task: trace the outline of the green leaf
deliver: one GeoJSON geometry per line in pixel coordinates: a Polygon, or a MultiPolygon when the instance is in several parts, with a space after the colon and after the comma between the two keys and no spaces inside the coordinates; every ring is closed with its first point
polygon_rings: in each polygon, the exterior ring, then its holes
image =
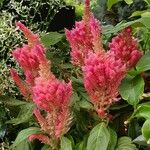
{"type": "Polygon", "coordinates": [[[150,5],[150,0],[144,0],[148,5],[149,7],[150,5]]]}
{"type": "Polygon", "coordinates": [[[41,150],[49,150],[49,148],[50,150],[49,145],[44,145],[41,150]]]}
{"type": "Polygon", "coordinates": [[[108,145],[110,140],[110,134],[107,128],[105,123],[101,123],[97,125],[92,129],[92,131],[90,133],[88,140],[87,146],[87,150],[107,150],[108,145]]]}
{"type": "Polygon", "coordinates": [[[71,141],[67,138],[63,136],[61,139],[60,148],[60,150],[72,150],[72,146],[71,141]]]}
{"type": "Polygon", "coordinates": [[[61,41],[61,40],[64,35],[57,32],[50,32],[46,34],[42,34],[41,36],[41,40],[45,47],[49,48],[51,46],[56,44],[61,41]]]}
{"type": "Polygon", "coordinates": [[[119,90],[121,95],[124,100],[125,100],[130,104],[136,106],[138,104],[139,100],[139,99],[142,95],[144,91],[144,82],[143,78],[139,75],[135,77],[134,78],[130,76],[127,76],[122,82],[120,86],[120,89],[119,90]]]}
{"type": "Polygon", "coordinates": [[[84,140],[76,144],[75,149],[76,150],[88,150],[86,149],[87,145],[88,136],[86,134],[83,139],[84,140]]]}
{"type": "Polygon", "coordinates": [[[19,144],[26,139],[31,135],[33,134],[37,134],[41,133],[40,128],[36,127],[32,127],[25,129],[19,132],[19,134],[18,134],[16,139],[15,140],[13,144],[13,147],[17,146],[19,144]]]}
{"type": "Polygon", "coordinates": [[[103,31],[102,29],[104,35],[107,35],[116,33],[120,31],[129,26],[137,24],[141,24],[141,18],[133,21],[125,22],[123,21],[119,23],[115,26],[110,25],[104,26],[102,26],[102,27],[103,31]]]}
{"type": "Polygon", "coordinates": [[[117,135],[115,131],[113,129],[109,128],[110,138],[109,144],[107,150],[115,150],[115,149],[117,142],[117,135]]]}
{"type": "Polygon", "coordinates": [[[142,134],[147,141],[149,145],[150,143],[150,119],[149,119],[145,121],[142,127],[142,134]]]}
{"type": "Polygon", "coordinates": [[[149,51],[144,55],[142,57],[137,64],[136,67],[137,70],[142,72],[145,71],[149,70],[150,68],[150,51],[149,51]]]}
{"type": "Polygon", "coordinates": [[[124,136],[125,137],[120,137],[118,140],[116,149],[114,150],[137,150],[136,146],[133,144],[131,138],[124,136]]]}
{"type": "Polygon", "coordinates": [[[130,19],[132,17],[140,16],[144,13],[150,11],[150,9],[146,10],[138,11],[133,12],[131,16],[130,15],[130,19]]]}
{"type": "Polygon", "coordinates": [[[16,125],[23,123],[28,122],[31,117],[33,116],[33,109],[35,108],[35,104],[31,103],[27,103],[26,105],[21,106],[21,109],[18,116],[16,117],[18,118],[14,118],[6,122],[7,123],[11,124],[16,125]]]}
{"type": "Polygon", "coordinates": [[[81,108],[89,110],[94,110],[94,109],[93,105],[88,101],[86,100],[82,100],[78,102],[78,103],[80,107],[81,108]]]}
{"type": "Polygon", "coordinates": [[[27,140],[29,139],[26,139],[24,140],[18,144],[15,148],[15,150],[34,150],[33,144],[32,143],[27,140]]]}
{"type": "Polygon", "coordinates": [[[150,147],[150,145],[148,145],[146,139],[142,136],[144,135],[141,135],[139,136],[133,140],[133,142],[139,145],[150,147]]]}
{"type": "Polygon", "coordinates": [[[13,106],[18,106],[27,104],[27,102],[19,100],[16,99],[11,97],[2,95],[1,97],[0,95],[0,102],[2,102],[6,105],[13,106]]]}
{"type": "Polygon", "coordinates": [[[142,117],[146,119],[150,119],[150,102],[146,102],[148,103],[144,103],[139,105],[138,106],[135,112],[134,116],[139,118],[142,117]]]}
{"type": "Polygon", "coordinates": [[[108,10],[110,10],[112,6],[122,0],[107,0],[107,4],[108,10]]]}
{"type": "Polygon", "coordinates": [[[133,0],[123,0],[129,5],[133,3],[133,0]]]}
{"type": "Polygon", "coordinates": [[[142,23],[148,28],[150,28],[150,12],[146,12],[141,15],[142,19],[142,23]]]}

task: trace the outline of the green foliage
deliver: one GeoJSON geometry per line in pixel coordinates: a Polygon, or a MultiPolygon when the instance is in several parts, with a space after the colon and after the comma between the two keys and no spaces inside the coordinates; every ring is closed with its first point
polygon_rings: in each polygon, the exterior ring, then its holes
{"type": "Polygon", "coordinates": [[[76,17],[77,19],[81,19],[81,18],[83,14],[83,10],[84,6],[82,1],[78,0],[64,0],[64,2],[68,5],[74,6],[75,8],[76,17]]]}
{"type": "Polygon", "coordinates": [[[36,106],[32,103],[29,103],[20,107],[20,111],[17,117],[15,118],[13,118],[5,123],[10,124],[16,125],[27,122],[29,122],[29,121],[33,115],[33,110],[35,107],[36,106]]]}
{"type": "Polygon", "coordinates": [[[117,142],[117,134],[113,129],[109,128],[110,138],[109,144],[107,150],[115,150],[115,149],[117,142]]]}
{"type": "Polygon", "coordinates": [[[107,4],[108,10],[110,10],[112,6],[122,0],[107,0],[107,4]]]}
{"type": "Polygon", "coordinates": [[[139,145],[143,145],[147,147],[150,147],[149,143],[148,145],[145,139],[141,134],[140,136],[138,136],[135,140],[134,138],[133,142],[139,145]]]}
{"type": "Polygon", "coordinates": [[[66,137],[62,137],[61,140],[60,146],[60,150],[72,150],[72,146],[71,141],[67,138],[66,137]]]}
{"type": "Polygon", "coordinates": [[[149,145],[150,141],[150,119],[147,119],[144,123],[142,127],[142,134],[144,137],[148,142],[147,142],[149,145]]]}
{"type": "Polygon", "coordinates": [[[134,106],[136,106],[138,104],[139,100],[142,95],[144,91],[144,81],[142,77],[140,76],[131,77],[133,76],[128,76],[124,79],[123,80],[120,86],[120,93],[123,99],[127,101],[130,104],[134,106]]]}
{"type": "Polygon", "coordinates": [[[16,145],[14,149],[17,150],[34,150],[34,146],[30,141],[29,143],[28,139],[26,139],[24,140],[18,144],[16,145]]]}
{"type": "Polygon", "coordinates": [[[141,72],[145,71],[150,70],[150,63],[149,65],[150,59],[150,52],[148,52],[144,55],[143,56],[139,61],[136,67],[137,70],[141,72]]]}
{"type": "Polygon", "coordinates": [[[141,14],[142,19],[142,23],[149,29],[150,29],[150,20],[149,22],[150,18],[150,12],[145,12],[141,14]]]}
{"type": "Polygon", "coordinates": [[[118,140],[116,148],[116,150],[126,150],[124,149],[131,150],[137,150],[136,146],[133,144],[131,138],[127,137],[120,137],[118,140]]]}
{"type": "Polygon", "coordinates": [[[110,134],[107,128],[105,123],[101,123],[97,125],[96,125],[92,130],[90,133],[88,140],[87,146],[87,150],[99,150],[99,149],[103,150],[107,150],[108,145],[110,140],[110,134]]]}
{"type": "Polygon", "coordinates": [[[57,32],[48,32],[50,33],[42,34],[41,36],[41,40],[45,47],[48,48],[51,46],[56,44],[62,40],[63,34],[61,34],[57,32]]]}
{"type": "Polygon", "coordinates": [[[22,144],[20,143],[27,139],[30,135],[34,134],[38,134],[41,133],[40,128],[35,127],[31,127],[26,129],[25,129],[19,132],[16,139],[15,140],[13,144],[13,147],[15,147],[19,145],[20,144],[22,144]]]}

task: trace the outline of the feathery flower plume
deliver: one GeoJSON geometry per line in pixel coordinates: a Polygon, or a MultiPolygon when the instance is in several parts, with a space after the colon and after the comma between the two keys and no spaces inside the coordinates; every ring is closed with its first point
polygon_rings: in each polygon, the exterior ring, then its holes
{"type": "Polygon", "coordinates": [[[85,59],[85,65],[83,66],[84,84],[87,91],[93,104],[94,104],[96,110],[100,118],[104,118],[106,117],[106,113],[105,112],[111,104],[117,100],[116,98],[118,95],[118,90],[121,80],[124,78],[126,71],[125,65],[122,64],[120,60],[115,60],[115,58],[110,56],[104,55],[99,55],[94,53],[90,53],[88,58],[85,59]]]}
{"type": "Polygon", "coordinates": [[[29,86],[33,86],[34,84],[34,78],[38,76],[39,65],[40,63],[37,55],[39,54],[36,51],[40,49],[40,50],[42,54],[46,51],[45,50],[43,46],[40,42],[39,36],[33,33],[26,27],[20,22],[17,22],[16,25],[24,34],[25,36],[28,40],[28,44],[24,45],[20,48],[16,48],[13,52],[13,56],[17,61],[22,68],[25,74],[26,78],[26,82],[27,82],[29,86]]]}
{"type": "Polygon", "coordinates": [[[127,68],[130,69],[136,65],[138,61],[141,57],[142,56],[142,52],[139,51],[138,43],[136,39],[132,36],[132,29],[133,28],[129,27],[127,28],[126,28],[115,37],[113,38],[111,43],[109,43],[110,53],[114,53],[114,55],[116,58],[117,59],[121,59],[124,64],[126,64],[127,68]]]}
{"type": "Polygon", "coordinates": [[[31,92],[27,85],[19,76],[16,71],[17,70],[11,69],[10,72],[12,77],[19,89],[22,95],[27,99],[29,99],[29,98],[31,94],[31,92]]]}
{"type": "Polygon", "coordinates": [[[76,65],[80,66],[84,65],[84,58],[86,58],[88,53],[91,52],[97,51],[102,53],[104,51],[102,46],[101,39],[101,29],[100,22],[96,19],[94,17],[90,11],[90,0],[86,0],[85,3],[85,8],[84,13],[83,20],[80,21],[75,23],[75,28],[69,31],[70,30],[67,30],[65,31],[67,39],[70,44],[71,50],[71,60],[74,65],[76,65]]]}
{"type": "Polygon", "coordinates": [[[83,71],[84,83],[85,88],[87,91],[93,104],[94,104],[96,110],[100,118],[104,118],[107,117],[107,110],[111,104],[117,100],[118,93],[118,89],[122,79],[124,78],[127,72],[130,68],[135,66],[139,59],[141,58],[142,54],[138,49],[138,42],[133,38],[132,33],[132,29],[129,27],[125,29],[112,39],[112,41],[109,45],[110,50],[107,52],[104,51],[102,46],[101,31],[100,23],[93,16],[90,10],[90,0],[85,0],[85,8],[84,13],[83,20],[75,23],[75,28],[70,31],[66,30],[66,36],[70,44],[71,50],[71,59],[73,64],[81,66],[83,71]]]}
{"type": "Polygon", "coordinates": [[[72,89],[71,82],[67,84],[51,77],[48,81],[47,78],[38,77],[35,81],[35,86],[32,88],[33,92],[33,100],[39,108],[45,111],[46,113],[44,117],[42,115],[38,109],[35,110],[34,113],[41,127],[41,131],[43,131],[43,135],[49,137],[49,143],[47,143],[47,139],[45,142],[45,138],[43,139],[40,133],[40,137],[39,138],[39,134],[33,136],[29,137],[30,140],[38,138],[40,141],[50,145],[52,149],[57,149],[57,144],[59,140],[69,129],[70,124],[72,120],[71,114],[69,109],[70,103],[70,98],[72,94],[72,89]]]}
{"type": "Polygon", "coordinates": [[[50,145],[51,149],[56,150],[58,149],[58,145],[59,141],[63,134],[65,134],[69,129],[70,124],[72,120],[70,109],[70,100],[72,93],[72,87],[71,82],[67,83],[63,81],[58,80],[51,71],[51,63],[46,57],[45,53],[45,49],[41,43],[39,37],[33,33],[21,23],[17,21],[16,25],[21,29],[28,40],[28,44],[23,46],[22,48],[17,48],[13,53],[13,55],[17,61],[23,69],[25,74],[25,82],[22,81],[14,70],[10,71],[23,96],[27,97],[27,95],[30,91],[31,96],[37,107],[34,111],[34,113],[41,127],[42,133],[38,134],[30,135],[29,140],[39,139],[43,143],[50,145]],[[44,115],[40,113],[40,109],[45,111],[44,115]]]}

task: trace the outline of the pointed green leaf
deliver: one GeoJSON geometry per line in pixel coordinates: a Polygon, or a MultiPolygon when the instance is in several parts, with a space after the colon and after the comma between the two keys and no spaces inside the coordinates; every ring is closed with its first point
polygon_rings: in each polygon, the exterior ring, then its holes
{"type": "Polygon", "coordinates": [[[57,32],[50,32],[46,34],[42,34],[41,36],[41,40],[45,47],[49,48],[50,46],[54,45],[59,42],[60,42],[63,36],[64,35],[57,32]]]}
{"type": "Polygon", "coordinates": [[[108,145],[110,140],[110,134],[107,128],[105,123],[101,123],[97,125],[92,129],[92,131],[90,133],[88,140],[87,146],[87,150],[107,150],[108,145]]]}
{"type": "Polygon", "coordinates": [[[13,147],[17,146],[19,144],[30,136],[30,135],[35,134],[41,133],[40,128],[36,127],[31,127],[26,129],[25,129],[19,132],[19,134],[18,134],[16,139],[15,140],[13,144],[13,147]]]}
{"type": "Polygon", "coordinates": [[[23,123],[30,121],[29,120],[33,115],[33,110],[35,107],[36,106],[32,103],[28,103],[25,105],[21,106],[21,109],[18,116],[16,117],[18,118],[14,118],[12,119],[7,121],[6,123],[16,125],[23,123]]]}
{"type": "Polygon", "coordinates": [[[117,142],[117,135],[115,131],[113,129],[109,128],[110,138],[109,144],[107,150],[115,150],[115,149],[117,142]]]}
{"type": "Polygon", "coordinates": [[[72,146],[71,141],[67,138],[63,136],[61,139],[60,150],[72,150],[72,146]]]}
{"type": "Polygon", "coordinates": [[[144,135],[141,135],[139,136],[133,140],[133,142],[139,145],[150,147],[150,145],[148,145],[146,139],[142,136],[144,135]]]}
{"type": "Polygon", "coordinates": [[[27,102],[19,100],[16,99],[11,97],[2,95],[1,97],[0,95],[0,102],[2,102],[6,105],[11,106],[19,106],[27,104],[27,102]]]}
{"type": "Polygon", "coordinates": [[[147,141],[149,145],[150,143],[150,119],[149,119],[145,121],[142,127],[142,134],[147,141]]]}

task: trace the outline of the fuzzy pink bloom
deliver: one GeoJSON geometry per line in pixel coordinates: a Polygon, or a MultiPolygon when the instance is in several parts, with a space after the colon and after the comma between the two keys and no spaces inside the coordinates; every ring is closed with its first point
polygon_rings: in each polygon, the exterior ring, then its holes
{"type": "Polygon", "coordinates": [[[35,86],[33,88],[33,99],[36,104],[41,108],[49,112],[53,111],[53,110],[58,108],[58,109],[65,106],[68,106],[70,102],[70,99],[72,92],[71,82],[67,84],[56,79],[54,80],[44,80],[40,78],[39,77],[36,81],[35,86]]]}
{"type": "Polygon", "coordinates": [[[85,5],[85,10],[83,20],[75,23],[75,28],[69,31],[70,30],[67,30],[65,31],[67,39],[70,44],[71,50],[71,60],[74,65],[78,65],[80,66],[84,65],[84,58],[86,58],[89,52],[99,51],[103,52],[103,50],[101,40],[101,29],[100,22],[96,19],[94,17],[91,13],[90,11],[89,0],[86,0],[85,5]]]}
{"type": "Polygon", "coordinates": [[[129,27],[125,29],[121,32],[115,37],[113,38],[111,43],[109,44],[110,52],[110,53],[114,53],[114,55],[116,58],[117,59],[121,59],[124,64],[126,64],[127,68],[129,69],[135,66],[138,61],[141,57],[143,52],[139,51],[138,43],[136,39],[135,40],[133,36],[132,35],[132,29],[129,27]]]}
{"type": "Polygon", "coordinates": [[[21,93],[24,97],[28,99],[30,97],[31,91],[30,90],[24,81],[22,80],[14,69],[10,69],[12,70],[10,72],[12,77],[19,89],[21,93]]]}
{"type": "Polygon", "coordinates": [[[19,87],[22,94],[25,96],[29,93],[27,90],[30,89],[31,95],[33,100],[38,107],[46,112],[42,115],[39,109],[34,109],[34,113],[41,127],[42,134],[36,134],[29,136],[29,140],[39,139],[43,143],[48,144],[53,149],[57,149],[60,137],[68,131],[72,119],[69,107],[70,107],[70,100],[72,93],[72,87],[71,82],[67,83],[58,80],[51,71],[51,63],[46,57],[45,53],[45,49],[41,43],[39,37],[35,34],[34,34],[20,22],[16,22],[17,26],[21,29],[28,40],[28,44],[23,46],[22,48],[16,48],[13,53],[14,57],[23,69],[25,76],[25,84],[19,77],[16,72],[12,71],[12,75],[15,81],[19,87]],[[27,85],[27,89],[26,88],[25,85],[27,85]]]}
{"type": "Polygon", "coordinates": [[[23,69],[25,73],[27,82],[32,85],[34,84],[34,78],[38,75],[39,63],[38,59],[35,53],[28,45],[24,45],[24,47],[20,48],[16,48],[13,52],[13,56],[17,61],[23,69]]]}
{"type": "Polygon", "coordinates": [[[19,64],[23,69],[26,79],[27,84],[31,87],[34,86],[34,82],[35,78],[39,75],[40,68],[46,64],[47,68],[46,67],[42,67],[45,68],[45,74],[47,74],[46,70],[50,71],[50,61],[46,59],[45,50],[45,49],[41,43],[39,38],[38,35],[37,35],[33,33],[20,22],[17,22],[16,25],[21,30],[22,30],[25,36],[28,40],[28,44],[24,45],[20,48],[16,48],[13,52],[13,56],[19,64]]]}
{"type": "Polygon", "coordinates": [[[42,130],[46,133],[47,133],[52,137],[56,139],[60,138],[61,136],[69,130],[69,127],[72,119],[69,108],[70,104],[70,100],[72,93],[72,89],[71,82],[67,84],[63,81],[60,81],[55,78],[49,78],[49,80],[47,80],[41,76],[41,77],[35,79],[35,85],[32,89],[33,93],[33,100],[39,108],[40,108],[46,111],[47,112],[45,117],[43,118],[39,111],[34,111],[34,113],[37,118],[42,130]]]}
{"type": "Polygon", "coordinates": [[[126,71],[125,64],[124,66],[120,60],[115,60],[115,58],[108,55],[105,55],[90,53],[88,58],[86,59],[85,60],[85,65],[83,68],[84,82],[85,88],[87,91],[91,99],[91,100],[95,107],[101,119],[102,118],[105,116],[105,111],[112,103],[116,101],[116,97],[118,96],[118,89],[122,79],[124,78],[126,71]]]}

